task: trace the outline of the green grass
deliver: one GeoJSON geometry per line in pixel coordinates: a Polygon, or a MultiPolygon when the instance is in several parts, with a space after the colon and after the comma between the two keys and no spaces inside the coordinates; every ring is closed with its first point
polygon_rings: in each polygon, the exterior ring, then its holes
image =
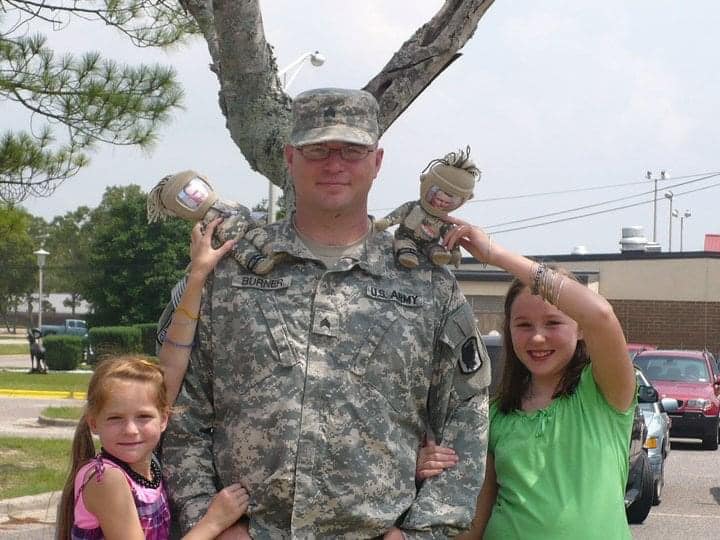
{"type": "Polygon", "coordinates": [[[77,391],[86,392],[91,373],[64,373],[32,374],[25,372],[0,371],[0,388],[10,389],[37,390],[77,391]]]}
{"type": "Polygon", "coordinates": [[[62,489],[68,471],[71,446],[71,440],[61,439],[48,439],[5,437],[0,437],[0,499],[12,498],[43,493],[62,489]]]}
{"type": "Polygon", "coordinates": [[[58,419],[79,420],[82,415],[83,408],[78,406],[50,406],[41,411],[40,415],[49,418],[58,419]]]}
{"type": "Polygon", "coordinates": [[[0,344],[0,355],[17,355],[24,354],[28,355],[28,363],[29,361],[29,345],[26,341],[25,343],[19,342],[20,343],[4,344],[0,344]]]}

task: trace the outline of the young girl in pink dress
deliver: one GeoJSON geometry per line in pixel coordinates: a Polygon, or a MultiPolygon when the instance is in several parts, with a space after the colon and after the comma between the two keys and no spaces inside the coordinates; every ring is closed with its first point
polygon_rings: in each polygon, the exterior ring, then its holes
{"type": "MultiPolygon", "coordinates": [[[[163,484],[160,465],[153,453],[167,424],[170,407],[161,369],[153,363],[136,357],[123,357],[103,361],[97,366],[88,386],[86,410],[77,427],[73,443],[71,471],[64,488],[58,513],[58,538],[65,540],[97,539],[150,540],[163,540],[169,537],[170,514],[163,484]],[[98,435],[102,448],[96,455],[91,432],[98,435]]],[[[242,486],[233,483],[218,494],[205,515],[185,538],[189,540],[214,538],[242,516],[247,509],[248,495],[242,486]]]]}

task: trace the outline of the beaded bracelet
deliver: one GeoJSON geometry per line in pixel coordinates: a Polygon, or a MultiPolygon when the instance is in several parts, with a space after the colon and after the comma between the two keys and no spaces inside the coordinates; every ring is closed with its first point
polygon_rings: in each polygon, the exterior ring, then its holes
{"type": "Polygon", "coordinates": [[[492,236],[488,235],[488,246],[487,251],[485,256],[485,260],[482,264],[482,267],[485,268],[487,267],[491,254],[493,245],[493,241],[492,236]]]}
{"type": "Polygon", "coordinates": [[[565,277],[561,276],[557,288],[551,301],[553,305],[557,306],[559,301],[561,291],[565,282],[565,277]]]}
{"type": "Polygon", "coordinates": [[[199,320],[199,313],[198,315],[194,315],[190,313],[187,309],[182,306],[178,306],[175,311],[182,313],[187,317],[192,320],[196,320],[195,321],[199,320]]]}
{"type": "Polygon", "coordinates": [[[194,345],[194,342],[187,344],[176,342],[167,337],[166,336],[163,342],[163,343],[167,343],[175,347],[180,348],[188,349],[192,349],[194,345]]]}
{"type": "Polygon", "coordinates": [[[541,281],[546,271],[546,266],[542,262],[536,266],[534,274],[532,278],[531,289],[531,295],[539,295],[540,291],[541,281]]]}

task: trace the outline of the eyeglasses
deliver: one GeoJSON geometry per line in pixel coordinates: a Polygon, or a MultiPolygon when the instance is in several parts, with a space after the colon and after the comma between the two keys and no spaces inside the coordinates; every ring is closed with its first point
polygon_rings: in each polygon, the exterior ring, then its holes
{"type": "Polygon", "coordinates": [[[363,159],[376,148],[372,147],[367,147],[359,145],[346,145],[339,148],[331,148],[325,145],[319,144],[313,144],[300,147],[296,147],[303,157],[309,160],[322,160],[326,159],[334,152],[338,152],[343,160],[350,161],[358,161],[363,159]]]}

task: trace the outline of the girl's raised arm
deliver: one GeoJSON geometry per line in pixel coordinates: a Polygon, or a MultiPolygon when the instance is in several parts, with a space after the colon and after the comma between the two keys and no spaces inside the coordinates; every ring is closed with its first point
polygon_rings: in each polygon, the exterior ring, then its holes
{"type": "Polygon", "coordinates": [[[628,357],[624,333],[611,305],[601,296],[582,284],[518,254],[512,252],[494,243],[481,229],[459,219],[448,216],[447,221],[455,226],[446,236],[444,242],[448,250],[458,244],[468,250],[477,260],[506,270],[532,289],[537,289],[539,284],[545,286],[539,288],[547,293],[544,297],[577,323],[585,341],[592,364],[593,376],[607,402],[619,411],[626,411],[634,400],[636,389],[634,369],[628,357]]]}
{"type": "Polygon", "coordinates": [[[209,223],[204,234],[200,222],[196,223],[191,232],[191,263],[185,290],[174,312],[159,354],[159,362],[164,374],[169,403],[174,403],[181,386],[188,364],[193,345],[204,283],[216,265],[235,245],[235,240],[226,241],[219,249],[213,249],[211,242],[213,231],[223,219],[219,218],[209,223]]]}

